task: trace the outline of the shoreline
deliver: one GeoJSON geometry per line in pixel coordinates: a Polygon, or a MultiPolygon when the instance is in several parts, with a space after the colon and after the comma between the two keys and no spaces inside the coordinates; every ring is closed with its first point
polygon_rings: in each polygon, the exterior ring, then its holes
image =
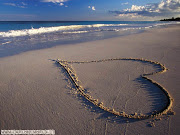
{"type": "MultiPolygon", "coordinates": [[[[10,41],[0,44],[0,45],[4,46],[0,48],[0,58],[6,58],[4,57],[14,56],[23,53],[31,51],[33,51],[45,49],[61,46],[65,46],[72,45],[81,44],[96,41],[105,40],[119,38],[128,36],[133,35],[139,34],[150,31],[155,30],[171,27],[176,27],[180,26],[180,24],[171,24],[169,25],[164,26],[160,28],[157,28],[159,27],[149,29],[136,31],[135,33],[133,32],[129,32],[122,34],[119,35],[117,32],[115,35],[115,32],[108,31],[104,32],[104,36],[101,38],[93,39],[93,40],[86,38],[88,39],[77,39],[73,40],[59,41],[57,43],[49,42],[49,40],[46,44],[44,43],[39,43],[34,45],[29,44],[28,46],[24,46],[20,45],[19,46],[15,45],[14,49],[11,44],[10,47],[8,44],[12,42],[10,41]]],[[[92,38],[95,38],[95,36],[92,36],[92,38]]]]}
{"type": "MultiPolygon", "coordinates": [[[[1,63],[0,66],[0,103],[1,109],[0,113],[1,117],[1,129],[55,129],[56,134],[104,134],[107,130],[109,134],[121,134],[125,133],[130,134],[175,134],[179,133],[178,125],[180,118],[178,83],[180,72],[179,73],[180,64],[178,60],[180,53],[179,39],[180,29],[178,25],[165,28],[148,30],[142,33],[119,37],[88,42],[57,46],[50,48],[25,52],[12,56],[0,58],[1,63]],[[169,69],[167,72],[159,75],[149,76],[147,77],[156,82],[166,89],[174,99],[173,108],[177,115],[164,115],[161,117],[138,121],[130,120],[121,118],[102,111],[80,96],[66,76],[63,71],[55,62],[56,59],[71,61],[91,61],[103,59],[112,59],[115,58],[129,58],[148,59],[159,62],[169,69]]],[[[114,108],[116,110],[123,110],[132,113],[136,112],[139,114],[153,111],[160,107],[163,107],[164,98],[157,87],[139,78],[139,75],[151,73],[159,68],[145,63],[139,63],[135,61],[123,62],[117,62],[92,63],[86,64],[73,64],[73,68],[86,91],[93,97],[104,103],[105,106],[114,108]]]]}

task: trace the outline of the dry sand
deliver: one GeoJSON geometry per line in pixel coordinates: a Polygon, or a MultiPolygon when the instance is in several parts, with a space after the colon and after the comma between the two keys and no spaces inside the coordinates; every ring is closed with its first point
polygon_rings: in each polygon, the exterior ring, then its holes
{"type": "MultiPolygon", "coordinates": [[[[180,29],[179,25],[171,27],[147,31],[147,32],[122,37],[84,43],[58,46],[48,49],[32,51],[9,57],[0,58],[0,129],[54,129],[57,135],[63,135],[78,134],[82,135],[89,134],[105,135],[112,134],[124,134],[128,135],[135,134],[144,134],[148,135],[155,134],[171,134],[175,135],[180,133],[179,124],[180,126],[180,103],[179,101],[180,63],[179,59],[180,55],[180,47],[179,43],[180,29]],[[66,73],[54,60],[58,59],[70,61],[87,61],[114,58],[142,58],[163,63],[169,70],[162,74],[153,75],[148,77],[154,80],[167,89],[170,94],[174,99],[173,108],[177,115],[164,115],[161,120],[153,118],[142,120],[133,120],[117,117],[95,106],[77,93],[68,77],[66,73]]],[[[133,61],[122,61],[113,61],[94,63],[87,63],[81,64],[73,63],[72,65],[80,81],[86,92],[94,98],[98,100],[108,107],[119,111],[123,111],[129,114],[135,113],[151,114],[153,111],[162,109],[167,103],[167,99],[160,89],[139,77],[140,75],[148,73],[155,72],[159,70],[157,66],[143,62],[133,61]]]]}

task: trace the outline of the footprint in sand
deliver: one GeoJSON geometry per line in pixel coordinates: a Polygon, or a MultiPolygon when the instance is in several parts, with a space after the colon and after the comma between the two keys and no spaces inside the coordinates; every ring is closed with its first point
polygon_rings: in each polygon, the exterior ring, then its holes
{"type": "Polygon", "coordinates": [[[169,93],[165,88],[155,81],[147,77],[150,76],[166,72],[167,68],[159,62],[155,62],[150,60],[134,58],[115,58],[113,59],[108,59],[88,61],[70,61],[58,60],[56,61],[62,68],[65,72],[67,76],[78,92],[79,94],[96,106],[103,110],[118,116],[134,119],[146,119],[166,114],[171,111],[173,100],[169,93]],[[149,92],[149,97],[153,98],[153,105],[148,104],[147,97],[143,97],[143,94],[141,94],[144,89],[146,89],[145,93],[149,92]],[[91,95],[87,93],[86,89],[84,89],[84,86],[89,87],[90,85],[94,89],[99,89],[98,91],[94,90],[91,95]],[[137,110],[137,105],[139,109],[144,107],[144,110],[149,110],[145,114],[141,113],[136,113],[139,111],[131,108],[135,107],[137,110]],[[151,65],[152,69],[147,70],[151,72],[146,73],[144,65],[151,65]],[[92,77],[92,79],[87,84],[85,80],[92,77]],[[126,109],[132,112],[124,113],[126,109]],[[81,66],[86,65],[80,70],[78,68],[81,66]],[[165,99],[161,98],[160,94],[163,95],[165,99]],[[102,76],[106,78],[98,79],[102,76]],[[101,83],[101,81],[106,81],[106,83],[101,83]],[[160,93],[157,94],[155,91],[159,91],[160,93]],[[109,101],[104,101],[103,98],[107,100],[109,101]],[[104,88],[108,90],[103,91],[104,88]],[[138,87],[138,83],[141,84],[138,87]],[[154,107],[156,111],[152,109],[154,107]],[[142,103],[146,101],[147,103],[142,103]],[[130,74],[128,73],[133,72],[130,74]],[[133,65],[134,66],[128,66],[133,65]],[[83,74],[80,73],[83,72],[83,74]],[[77,78],[80,77],[80,79],[77,78]]]}

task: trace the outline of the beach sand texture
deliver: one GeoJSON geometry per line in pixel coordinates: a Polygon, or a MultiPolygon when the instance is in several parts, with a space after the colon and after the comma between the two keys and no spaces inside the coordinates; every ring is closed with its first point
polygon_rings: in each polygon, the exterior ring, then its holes
{"type": "MultiPolygon", "coordinates": [[[[154,75],[166,72],[168,69],[163,65],[159,63],[144,59],[132,58],[115,58],[113,59],[96,60],[90,61],[72,61],[56,60],[63,69],[70,81],[69,84],[73,84],[75,88],[75,92],[78,93],[91,103],[97,107],[112,114],[126,118],[133,119],[146,119],[160,116],[166,114],[175,112],[172,112],[173,99],[170,95],[168,91],[159,84],[146,76],[154,75]],[[117,102],[120,104],[123,103],[124,109],[121,106],[122,110],[126,109],[126,107],[129,101],[135,98],[138,108],[142,105],[145,111],[147,111],[149,106],[160,110],[154,110],[148,114],[142,114],[142,108],[139,116],[136,112],[128,114],[124,111],[118,111],[114,109],[116,101],[120,98],[121,100],[117,102]],[[91,92],[92,90],[88,91],[83,88],[83,84],[80,80],[87,80],[84,82],[90,82],[89,78],[93,78],[92,80],[93,82],[86,88],[93,88],[94,92],[99,92],[96,85],[103,82],[100,86],[100,91],[97,95],[104,97],[104,89],[107,89],[108,94],[107,94],[105,99],[111,102],[112,106],[110,107],[106,107],[103,102],[99,102],[99,99],[95,99],[87,92],[91,92]],[[101,65],[101,68],[89,66],[87,67],[83,67],[85,69],[85,73],[80,72],[78,74],[86,75],[79,80],[76,72],[70,64],[74,63],[82,64],[86,64],[97,63],[106,63],[105,65],[101,65]],[[149,93],[149,96],[143,96],[140,94],[141,98],[146,97],[151,97],[152,103],[157,102],[157,104],[152,105],[148,105],[148,99],[143,106],[141,102],[137,102],[138,93],[142,93],[141,87],[146,88],[149,93]],[[133,74],[134,76],[130,74],[133,69],[139,70],[145,72],[145,64],[150,64],[159,69],[158,70],[150,73],[144,73],[138,76],[138,75],[133,74]],[[126,64],[122,63],[116,66],[111,63],[107,63],[112,61],[130,61],[129,66],[123,66],[126,64]],[[142,84],[142,86],[137,87],[138,90],[135,93],[136,90],[130,91],[132,86],[138,85],[131,82],[130,75],[133,81],[138,82],[142,84]],[[131,62],[140,62],[144,64],[142,68],[140,68],[139,64],[137,65],[131,62]],[[123,71],[123,69],[128,70],[124,67],[131,67],[132,69],[129,71],[123,71]],[[122,72],[118,73],[114,68],[119,70],[122,72]],[[115,79],[116,81],[113,85],[108,83],[114,82],[115,79]],[[116,90],[111,87],[116,85],[116,90]],[[117,81],[125,80],[123,83],[117,81]],[[122,99],[127,96],[129,97],[123,100],[122,99]],[[153,84],[155,87],[148,86],[153,84]],[[110,65],[111,66],[107,68],[106,65],[110,65]],[[98,70],[93,72],[92,69],[98,70]],[[128,80],[124,79],[128,76],[128,80]],[[111,86],[109,90],[107,86],[111,86]],[[127,86],[131,86],[130,88],[126,88],[127,86]],[[118,68],[122,66],[122,69],[118,68]],[[97,75],[98,72],[101,75],[97,75]],[[121,85],[118,88],[117,85],[121,85]],[[164,98],[160,97],[164,95],[164,98]],[[157,92],[159,88],[159,93],[157,92]],[[165,102],[163,106],[163,101],[165,102]],[[106,71],[107,69],[111,70],[106,71]],[[125,73],[125,75],[121,74],[125,73]],[[133,95],[133,91],[135,94],[133,95]],[[90,69],[90,71],[87,70],[90,69]],[[114,97],[113,95],[114,92],[114,97]]],[[[83,68],[80,66],[79,71],[83,68]]],[[[138,73],[137,71],[134,73],[138,73]]]]}
{"type": "Polygon", "coordinates": [[[180,120],[179,114],[180,110],[179,96],[180,96],[179,90],[180,73],[179,71],[180,65],[179,61],[180,51],[179,41],[180,29],[179,25],[171,27],[151,30],[146,32],[127,36],[77,44],[56,46],[52,48],[32,51],[9,57],[0,58],[0,109],[0,125],[1,129],[55,129],[57,135],[74,134],[106,134],[125,134],[129,135],[134,134],[176,134],[180,133],[178,127],[180,120]],[[85,95],[79,94],[79,92],[63,67],[56,63],[57,58],[63,64],[61,60],[74,61],[91,61],[91,62],[79,63],[69,62],[66,66],[71,65],[78,78],[73,81],[81,81],[77,84],[83,88],[85,95]],[[141,114],[148,116],[159,112],[157,111],[171,107],[167,110],[171,109],[172,98],[174,98],[172,110],[176,113],[174,116],[172,111],[166,115],[146,119],[141,114]],[[122,114],[126,113],[132,115],[131,119],[111,114],[116,111],[120,111],[122,114]],[[98,100],[96,105],[84,98],[87,94],[98,100]],[[97,106],[102,105],[106,107],[110,110],[105,111],[97,106]],[[92,62],[96,60],[106,60],[103,62],[92,62]],[[162,88],[169,93],[164,95],[162,88]],[[157,72],[166,71],[166,67],[168,70],[162,74],[157,72]],[[151,84],[150,80],[153,80],[155,84],[151,84]],[[121,58],[132,58],[123,60],[121,58]],[[150,60],[153,62],[146,62],[150,60]],[[148,73],[155,73],[153,75],[148,73]],[[163,88],[158,87],[157,84],[163,88]],[[143,76],[148,78],[142,78],[143,76]]]}

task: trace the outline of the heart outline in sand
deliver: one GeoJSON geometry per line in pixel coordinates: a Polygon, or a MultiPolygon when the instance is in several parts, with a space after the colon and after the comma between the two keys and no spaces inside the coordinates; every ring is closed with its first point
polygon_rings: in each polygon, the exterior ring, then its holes
{"type": "Polygon", "coordinates": [[[96,106],[102,109],[103,110],[115,115],[120,116],[127,118],[134,119],[146,119],[160,116],[169,113],[167,112],[172,112],[173,99],[165,88],[155,81],[147,77],[147,76],[152,75],[163,73],[167,71],[168,70],[163,64],[149,60],[141,58],[142,59],[136,58],[115,58],[111,59],[96,60],[90,61],[72,61],[56,60],[56,61],[63,69],[69,77],[71,81],[79,93],[81,95],[86,99],[96,106]],[[146,62],[151,64],[160,66],[161,70],[160,71],[144,74],[141,75],[142,78],[148,81],[154,85],[160,88],[160,89],[165,95],[168,100],[168,101],[165,107],[161,109],[150,115],[146,115],[140,114],[142,115],[138,115],[135,113],[134,115],[130,114],[126,114],[125,112],[122,113],[104,106],[102,102],[101,101],[99,104],[98,99],[95,99],[88,94],[83,91],[85,91],[82,85],[80,85],[77,75],[70,64],[77,63],[96,63],[110,61],[116,61],[118,60],[135,61],[146,62]]]}

